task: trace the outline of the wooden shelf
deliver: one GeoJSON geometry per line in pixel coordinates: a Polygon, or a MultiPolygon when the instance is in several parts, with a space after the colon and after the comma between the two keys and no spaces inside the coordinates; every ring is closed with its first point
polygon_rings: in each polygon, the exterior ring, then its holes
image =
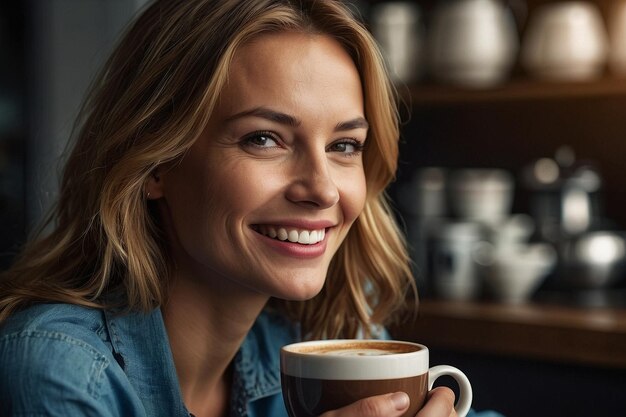
{"type": "Polygon", "coordinates": [[[555,99],[560,100],[583,99],[587,98],[600,97],[626,96],[626,78],[606,77],[594,81],[576,82],[551,82],[520,78],[492,88],[480,89],[466,88],[440,84],[418,84],[404,87],[398,87],[399,92],[404,98],[408,97],[412,104],[417,105],[443,104],[448,105],[452,104],[493,103],[510,101],[555,99]]]}
{"type": "Polygon", "coordinates": [[[416,341],[432,347],[457,351],[504,355],[561,362],[626,369],[626,310],[616,309],[590,309],[538,304],[510,305],[493,303],[422,300],[420,304],[418,317],[391,329],[393,336],[400,339],[416,341]]]}

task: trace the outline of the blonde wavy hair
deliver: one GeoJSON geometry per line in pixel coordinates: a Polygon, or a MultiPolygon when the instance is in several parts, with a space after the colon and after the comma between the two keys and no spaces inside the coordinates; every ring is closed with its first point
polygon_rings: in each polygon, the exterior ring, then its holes
{"type": "Polygon", "coordinates": [[[157,212],[142,192],[147,180],[157,165],[180,159],[203,131],[225,83],[231,60],[240,46],[265,33],[290,31],[325,34],[337,40],[353,58],[362,79],[366,117],[370,126],[364,160],[367,189],[366,205],[331,263],[324,288],[319,295],[305,302],[271,301],[271,306],[301,324],[304,334],[311,338],[355,337],[360,330],[367,335],[373,324],[385,324],[404,303],[408,289],[415,289],[404,241],[383,192],[394,177],[397,163],[399,128],[395,94],[374,39],[339,0],[157,0],[139,16],[120,42],[90,90],[79,117],[73,147],[63,172],[58,203],[45,222],[49,230],[27,245],[12,267],[0,277],[0,323],[16,310],[37,302],[64,302],[105,309],[112,300],[122,299],[128,310],[148,311],[166,302],[171,261],[157,212]]]}

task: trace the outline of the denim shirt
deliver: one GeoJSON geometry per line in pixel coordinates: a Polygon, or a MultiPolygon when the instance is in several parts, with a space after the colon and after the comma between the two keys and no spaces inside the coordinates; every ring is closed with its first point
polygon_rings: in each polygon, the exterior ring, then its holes
{"type": "MultiPolygon", "coordinates": [[[[67,304],[41,304],[30,307],[11,316],[0,328],[0,416],[38,417],[42,416],[157,417],[191,417],[184,404],[161,312],[158,308],[148,314],[137,313],[120,315],[112,311],[92,309],[67,304]]],[[[299,339],[297,328],[278,316],[263,312],[259,317],[243,343],[234,360],[230,413],[231,417],[287,417],[281,394],[279,363],[279,347],[299,339]]],[[[489,416],[480,412],[480,417],[489,416]]]]}
{"type": "MultiPolygon", "coordinates": [[[[148,314],[117,315],[113,312],[87,308],[66,304],[39,304],[14,314],[0,328],[0,416],[60,416],[187,417],[191,415],[184,405],[161,312],[157,309],[148,314]]],[[[263,313],[250,331],[235,358],[231,404],[231,416],[244,417],[286,416],[280,392],[279,347],[298,339],[298,334],[295,328],[276,316],[263,313]]]]}

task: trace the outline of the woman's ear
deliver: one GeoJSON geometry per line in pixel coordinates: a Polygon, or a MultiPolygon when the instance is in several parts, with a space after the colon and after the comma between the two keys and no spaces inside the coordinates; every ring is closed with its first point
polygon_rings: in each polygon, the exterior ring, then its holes
{"type": "Polygon", "coordinates": [[[163,183],[161,179],[161,171],[158,165],[150,174],[147,180],[144,188],[146,199],[150,200],[154,200],[159,199],[163,197],[163,183]]]}

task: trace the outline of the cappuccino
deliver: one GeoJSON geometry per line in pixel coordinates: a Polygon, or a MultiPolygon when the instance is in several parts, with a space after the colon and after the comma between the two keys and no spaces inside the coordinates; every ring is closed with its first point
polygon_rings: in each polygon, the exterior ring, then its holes
{"type": "Polygon", "coordinates": [[[340,408],[367,397],[401,391],[407,393],[410,398],[410,407],[402,417],[414,417],[423,405],[428,391],[435,379],[442,375],[451,375],[460,386],[460,396],[457,406],[457,414],[462,417],[467,413],[471,404],[472,394],[469,382],[463,373],[457,369],[449,366],[440,366],[429,369],[429,355],[428,348],[420,344],[398,341],[372,340],[330,340],[305,342],[284,346],[281,350],[281,378],[284,401],[290,417],[309,417],[318,416],[324,412],[340,408]]]}
{"type": "Polygon", "coordinates": [[[331,355],[348,356],[376,356],[394,354],[394,352],[387,351],[378,349],[344,349],[340,350],[331,350],[324,352],[319,353],[322,354],[331,355]]]}
{"type": "Polygon", "coordinates": [[[428,373],[428,349],[420,345],[397,341],[365,340],[330,340],[307,342],[291,345],[284,347],[281,362],[282,372],[295,377],[315,379],[338,380],[380,380],[412,377],[428,373]]]}
{"type": "Polygon", "coordinates": [[[293,351],[299,353],[305,353],[323,355],[358,356],[373,356],[397,354],[413,352],[419,349],[412,345],[408,344],[387,342],[383,343],[376,341],[357,343],[350,341],[328,344],[310,345],[294,347],[293,351]]]}

